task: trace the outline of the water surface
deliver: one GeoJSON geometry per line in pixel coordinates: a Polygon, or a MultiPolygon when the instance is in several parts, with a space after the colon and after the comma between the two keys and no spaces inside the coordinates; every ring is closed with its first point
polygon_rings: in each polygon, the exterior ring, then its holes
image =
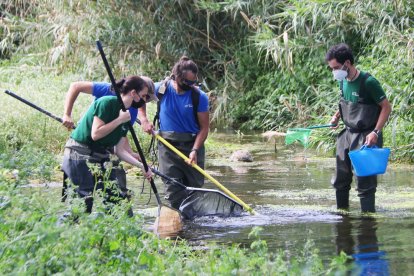
{"type": "MultiPolygon", "coordinates": [[[[224,218],[214,217],[204,217],[185,222],[183,230],[176,234],[201,248],[209,241],[225,244],[238,243],[248,248],[252,240],[247,237],[255,225],[263,228],[260,238],[266,240],[270,251],[283,251],[289,256],[300,256],[307,242],[312,241],[320,256],[326,261],[343,251],[353,256],[355,267],[353,274],[370,275],[412,275],[414,270],[414,239],[414,166],[389,166],[385,175],[379,176],[376,207],[378,212],[373,216],[362,216],[354,182],[350,194],[350,213],[344,214],[336,211],[335,194],[329,183],[335,168],[334,158],[321,158],[314,152],[304,149],[301,145],[285,146],[281,140],[274,151],[274,143],[269,143],[258,135],[246,135],[239,137],[233,134],[214,134],[216,138],[223,146],[223,155],[213,155],[207,154],[206,171],[253,208],[259,215],[244,214],[239,217],[224,218]],[[228,160],[231,153],[226,146],[226,142],[239,143],[238,149],[247,149],[253,154],[254,162],[235,162],[228,160]]],[[[134,212],[146,215],[148,228],[152,227],[156,212],[155,196],[150,196],[150,189],[147,182],[142,190],[142,180],[138,180],[130,171],[128,175],[128,186],[135,192],[134,201],[134,212]]],[[[49,183],[45,184],[56,193],[56,197],[60,196],[61,183],[49,183]]],[[[163,185],[158,177],[155,182],[163,200],[163,185]]],[[[217,189],[213,184],[206,181],[205,188],[217,189]]],[[[37,187],[45,185],[31,185],[37,187]]]]}
{"type": "MultiPolygon", "coordinates": [[[[190,222],[186,222],[183,230],[179,235],[196,245],[211,241],[228,244],[239,243],[243,246],[248,246],[252,241],[247,237],[254,226],[261,226],[264,230],[261,234],[261,238],[266,240],[271,251],[282,250],[292,256],[301,254],[307,241],[312,240],[323,259],[327,260],[341,251],[353,256],[356,266],[355,274],[372,274],[376,275],[399,274],[411,274],[414,269],[414,242],[412,238],[414,222],[414,168],[409,166],[402,167],[390,166],[385,174],[380,176],[377,194],[377,215],[368,217],[361,215],[359,201],[354,183],[350,195],[350,214],[337,213],[335,206],[335,194],[329,183],[335,168],[334,158],[318,158],[315,153],[300,146],[285,146],[280,142],[275,153],[273,143],[269,143],[258,135],[244,135],[240,140],[240,149],[248,149],[253,155],[254,161],[250,163],[236,162],[229,161],[228,156],[208,157],[206,170],[215,178],[257,211],[259,215],[254,216],[246,214],[240,217],[225,218],[211,217],[198,218],[190,222]]],[[[216,134],[215,139],[223,142],[230,141],[234,143],[235,135],[216,134]]],[[[212,184],[207,182],[205,188],[217,188],[212,184]]]]}

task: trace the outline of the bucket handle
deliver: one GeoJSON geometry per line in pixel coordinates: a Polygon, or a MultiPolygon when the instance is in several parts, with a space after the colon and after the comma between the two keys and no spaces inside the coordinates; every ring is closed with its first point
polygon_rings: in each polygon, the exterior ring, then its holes
{"type": "Polygon", "coordinates": [[[359,150],[370,149],[378,148],[378,146],[376,145],[371,146],[371,147],[366,145],[365,143],[359,150]]]}

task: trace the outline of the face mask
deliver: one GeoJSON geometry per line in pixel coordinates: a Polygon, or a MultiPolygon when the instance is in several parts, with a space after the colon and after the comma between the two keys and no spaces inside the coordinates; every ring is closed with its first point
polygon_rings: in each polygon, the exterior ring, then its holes
{"type": "Polygon", "coordinates": [[[183,83],[179,84],[178,82],[178,86],[181,87],[179,88],[185,91],[192,89],[190,88],[192,87],[188,85],[183,83]]]}
{"type": "Polygon", "coordinates": [[[347,70],[343,70],[344,65],[340,68],[342,69],[333,70],[333,75],[335,80],[342,81],[348,76],[348,74],[347,70]]]}
{"type": "Polygon", "coordinates": [[[145,103],[145,102],[141,97],[139,101],[140,102],[133,101],[131,107],[132,107],[137,109],[142,107],[145,103]]]}

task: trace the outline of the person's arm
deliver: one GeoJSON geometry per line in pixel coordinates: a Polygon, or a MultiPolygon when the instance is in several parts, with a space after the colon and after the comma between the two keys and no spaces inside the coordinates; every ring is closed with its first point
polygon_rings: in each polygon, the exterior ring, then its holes
{"type": "Polygon", "coordinates": [[[129,143],[127,138],[123,136],[115,147],[115,153],[121,160],[126,162],[134,166],[141,168],[146,178],[149,179],[152,177],[152,172],[150,168],[149,167],[147,172],[146,173],[143,164],[138,160],[132,156],[128,150],[128,148],[130,149],[129,143]]]}
{"type": "MultiPolygon", "coordinates": [[[[376,131],[382,131],[382,129],[387,121],[392,109],[391,106],[390,102],[386,98],[380,102],[379,105],[381,107],[381,111],[377,122],[375,128],[376,131]]],[[[374,145],[376,144],[378,139],[378,135],[377,133],[373,131],[367,135],[365,144],[369,146],[374,145]]]]}
{"type": "Polygon", "coordinates": [[[62,119],[62,124],[67,128],[71,130],[74,126],[74,124],[73,120],[71,116],[74,103],[81,92],[84,93],[88,94],[92,94],[93,84],[92,82],[86,81],[78,81],[80,82],[75,82],[71,83],[71,84],[68,91],[66,95],[64,106],[64,113],[62,119]]]}
{"type": "Polygon", "coordinates": [[[96,141],[106,136],[110,133],[117,127],[123,123],[128,122],[130,119],[130,115],[128,110],[124,112],[124,111],[120,110],[119,115],[117,118],[108,123],[106,123],[97,116],[94,116],[93,122],[92,125],[91,136],[92,140],[96,141]]]}
{"type": "Polygon", "coordinates": [[[340,119],[340,114],[339,109],[338,112],[337,110],[331,119],[329,123],[329,124],[334,125],[336,126],[330,127],[334,129],[338,128],[338,124],[340,119]]]}
{"type": "Polygon", "coordinates": [[[209,113],[208,111],[206,112],[198,112],[197,114],[200,127],[200,130],[196,137],[193,147],[193,150],[190,152],[189,157],[189,163],[197,163],[197,154],[198,150],[202,147],[208,135],[209,129],[209,113]]]}
{"type": "Polygon", "coordinates": [[[142,126],[143,131],[149,134],[152,134],[154,127],[152,123],[148,120],[146,112],[146,104],[145,104],[140,108],[138,110],[138,117],[141,123],[141,128],[142,126]]]}
{"type": "Polygon", "coordinates": [[[128,152],[131,155],[136,159],[140,161],[141,161],[141,159],[138,153],[134,152],[131,147],[128,139],[126,139],[126,143],[125,148],[128,152]]]}

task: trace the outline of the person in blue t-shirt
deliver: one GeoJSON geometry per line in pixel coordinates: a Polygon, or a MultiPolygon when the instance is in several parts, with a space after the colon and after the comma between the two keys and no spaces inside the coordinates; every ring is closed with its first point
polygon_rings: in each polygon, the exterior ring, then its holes
{"type": "MultiPolygon", "coordinates": [[[[159,106],[159,134],[179,150],[189,157],[190,163],[195,163],[204,168],[205,154],[204,142],[208,136],[209,128],[209,111],[208,96],[196,86],[197,80],[198,68],[195,62],[184,56],[174,65],[171,77],[155,85],[156,96],[160,99],[159,106]],[[197,99],[197,103],[194,103],[194,99],[197,99]]],[[[159,142],[158,147],[160,171],[170,177],[179,181],[187,186],[194,187],[200,187],[204,184],[204,179],[203,175],[184,161],[175,153],[159,142]]],[[[186,190],[165,180],[166,190],[166,198],[172,207],[178,209],[181,203],[187,196],[186,190]]]]}
{"type": "MultiPolygon", "coordinates": [[[[95,101],[104,96],[114,96],[115,92],[112,87],[111,83],[102,82],[78,81],[71,84],[66,96],[64,107],[64,114],[62,118],[62,124],[70,130],[73,128],[74,124],[72,117],[72,110],[75,102],[80,93],[90,94],[95,97],[95,101]]],[[[144,76],[140,76],[145,82],[148,89],[148,94],[138,102],[133,102],[132,106],[128,109],[131,117],[130,123],[135,124],[137,116],[139,119],[143,130],[148,133],[153,133],[153,126],[147,118],[146,111],[146,103],[153,101],[158,101],[158,99],[154,93],[154,82],[148,77],[144,76]]],[[[118,161],[115,160],[113,169],[116,173],[117,183],[122,192],[125,196],[130,197],[129,191],[126,187],[126,175],[124,169],[120,166],[118,161]]],[[[130,150],[130,154],[136,159],[140,160],[139,154],[130,150]]],[[[127,139],[127,148],[131,150],[131,148],[127,139]]]]}

